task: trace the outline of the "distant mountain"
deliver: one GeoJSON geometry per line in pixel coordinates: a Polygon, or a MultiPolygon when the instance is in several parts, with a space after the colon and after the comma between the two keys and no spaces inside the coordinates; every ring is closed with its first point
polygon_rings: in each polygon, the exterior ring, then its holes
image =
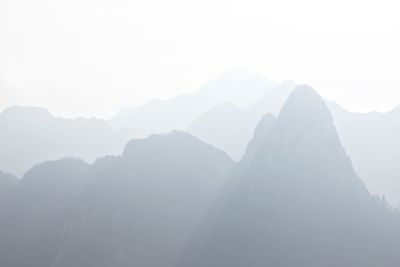
{"type": "Polygon", "coordinates": [[[280,267],[303,266],[330,266],[353,267],[378,266],[393,267],[398,266],[400,259],[397,249],[400,245],[399,214],[388,209],[382,201],[370,195],[362,182],[357,176],[339,140],[330,112],[320,97],[309,86],[299,86],[290,96],[275,121],[269,114],[258,128],[244,158],[239,164],[222,197],[208,216],[177,266],[182,267],[238,267],[249,266],[254,267],[269,266],[280,267]]]}
{"type": "Polygon", "coordinates": [[[338,129],[339,135],[348,153],[351,157],[357,173],[365,180],[369,189],[376,194],[384,195],[389,203],[400,207],[400,165],[398,164],[400,157],[400,108],[397,108],[387,113],[369,112],[371,113],[358,113],[350,112],[331,102],[329,106],[334,118],[335,123],[338,129]]]}
{"type": "Polygon", "coordinates": [[[39,162],[56,159],[67,156],[80,157],[87,161],[94,161],[97,157],[109,154],[115,154],[122,150],[127,141],[134,137],[140,136],[140,133],[134,129],[123,129],[119,131],[115,131],[108,125],[106,121],[97,119],[63,119],[52,116],[46,109],[34,107],[23,107],[15,106],[5,109],[0,115],[0,170],[9,172],[14,174],[20,176],[27,170],[39,162]]]}
{"type": "Polygon", "coordinates": [[[270,90],[264,93],[261,97],[257,99],[252,103],[248,107],[249,112],[255,116],[262,116],[267,113],[271,113],[277,115],[280,111],[283,105],[289,96],[296,86],[295,82],[291,80],[285,80],[275,86],[270,90]]]}
{"type": "Polygon", "coordinates": [[[248,143],[251,137],[257,118],[252,116],[245,110],[237,106],[231,102],[225,102],[206,112],[194,121],[190,127],[189,132],[210,144],[226,152],[236,160],[239,160],[244,151],[245,147],[242,143],[248,143]]]}
{"type": "MultiPolygon", "coordinates": [[[[398,136],[400,136],[400,107],[388,113],[371,112],[367,113],[358,113],[347,111],[335,103],[328,102],[339,136],[347,152],[352,159],[355,170],[366,183],[369,190],[374,194],[384,195],[389,203],[394,206],[400,206],[400,166],[398,162],[400,155],[400,144],[398,136]]],[[[222,103],[210,109],[194,120],[188,131],[208,143],[227,152],[233,158],[238,161],[243,157],[245,149],[259,120],[267,113],[278,114],[284,102],[295,86],[294,82],[287,80],[269,89],[250,105],[240,108],[232,103],[222,103]]]]}
{"type": "Polygon", "coordinates": [[[10,203],[0,223],[0,266],[15,267],[53,267],[150,266],[173,266],[207,210],[217,195],[234,165],[233,161],[224,153],[183,132],[173,132],[165,135],[154,135],[146,139],[140,139],[129,142],[121,156],[107,156],[96,161],[93,165],[89,165],[80,160],[69,159],[47,162],[36,166],[26,173],[10,199],[10,203]]]}
{"type": "Polygon", "coordinates": [[[249,105],[240,108],[231,103],[224,103],[212,108],[204,113],[192,123],[188,131],[206,142],[227,152],[233,158],[237,160],[241,159],[244,153],[246,146],[251,139],[254,130],[257,124],[266,113],[278,114],[283,104],[295,86],[294,81],[286,80],[264,92],[263,94],[249,105]]]}
{"type": "Polygon", "coordinates": [[[252,72],[242,68],[237,68],[227,72],[204,85],[194,93],[185,95],[181,95],[171,99],[165,100],[153,100],[142,106],[128,109],[124,109],[114,118],[110,122],[114,127],[118,128],[122,126],[133,126],[138,128],[149,134],[156,133],[164,133],[173,130],[185,130],[189,128],[191,123],[202,114],[208,110],[224,102],[231,102],[239,107],[243,107],[251,104],[269,90],[275,84],[263,76],[252,72]]]}

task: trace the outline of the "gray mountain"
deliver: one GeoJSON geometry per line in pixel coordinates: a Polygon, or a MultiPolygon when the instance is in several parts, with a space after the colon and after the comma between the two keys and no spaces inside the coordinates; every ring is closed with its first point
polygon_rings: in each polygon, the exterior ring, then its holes
{"type": "MultiPolygon", "coordinates": [[[[331,112],[341,141],[352,161],[356,171],[365,182],[368,188],[373,194],[384,195],[387,201],[393,206],[400,206],[400,167],[398,163],[400,156],[400,144],[398,136],[400,136],[400,108],[396,108],[389,112],[385,113],[374,112],[364,113],[351,112],[332,102],[328,102],[328,106],[331,112]]],[[[295,86],[292,81],[288,80],[270,89],[249,106],[240,108],[232,104],[223,103],[211,109],[204,113],[192,123],[188,131],[208,143],[225,151],[233,158],[238,161],[243,157],[245,149],[260,118],[267,113],[278,114],[284,102],[295,86]]]]}
{"type": "Polygon", "coordinates": [[[9,196],[7,206],[4,211],[0,225],[0,235],[3,237],[0,242],[0,266],[7,266],[11,267],[24,266],[52,266],[53,257],[57,252],[61,236],[65,228],[66,219],[72,215],[74,211],[68,208],[82,192],[84,185],[89,173],[89,166],[80,160],[68,159],[48,162],[36,166],[29,170],[23,177],[11,196],[9,196]]]}
{"type": "Polygon", "coordinates": [[[299,86],[291,95],[283,107],[277,119],[265,119],[258,129],[243,161],[241,161],[221,200],[210,213],[177,266],[182,267],[238,267],[247,266],[252,267],[271,266],[278,267],[301,266],[341,266],[345,267],[370,266],[398,266],[400,257],[396,249],[400,244],[399,213],[388,210],[383,202],[369,194],[363,183],[357,176],[339,140],[330,112],[320,97],[309,86],[299,86]]]}
{"type": "Polygon", "coordinates": [[[19,180],[14,176],[8,173],[0,172],[0,203],[2,199],[8,195],[13,192],[13,190],[17,187],[19,180]]]}
{"type": "Polygon", "coordinates": [[[262,117],[267,113],[278,114],[283,104],[295,86],[294,81],[286,80],[279,84],[270,88],[265,92],[251,104],[240,108],[232,103],[223,103],[209,110],[204,113],[192,123],[188,131],[208,143],[223,150],[236,160],[240,160],[243,157],[246,146],[250,141],[255,128],[262,117]]]}
{"type": "Polygon", "coordinates": [[[45,109],[34,107],[22,107],[16,106],[5,109],[0,115],[0,170],[12,173],[19,176],[39,162],[61,158],[66,156],[79,157],[87,161],[94,161],[97,157],[109,154],[117,154],[131,138],[138,136],[140,134],[137,130],[131,129],[126,129],[118,131],[113,130],[104,120],[94,119],[65,119],[54,117],[45,109]]]}
{"type": "Polygon", "coordinates": [[[334,117],[335,123],[338,129],[339,135],[348,153],[351,157],[355,168],[357,172],[365,181],[370,191],[376,194],[384,195],[389,203],[395,206],[400,206],[400,166],[397,161],[400,157],[400,109],[399,107],[387,113],[372,112],[368,113],[356,113],[345,110],[335,103],[330,103],[330,109],[334,117]]]}
{"type": "Polygon", "coordinates": [[[146,139],[140,139],[129,142],[121,156],[109,156],[99,159],[91,166],[80,160],[70,159],[48,162],[36,166],[26,173],[11,198],[10,203],[0,224],[0,254],[0,266],[17,267],[45,267],[158,266],[173,266],[211,204],[217,195],[234,165],[233,161],[224,153],[183,132],[174,132],[166,135],[154,135],[146,139]]]}
{"type": "Polygon", "coordinates": [[[114,127],[118,128],[122,126],[133,126],[138,128],[149,134],[158,133],[164,133],[173,130],[187,130],[192,122],[202,114],[208,110],[224,102],[231,102],[240,107],[249,105],[259,98],[273,86],[273,82],[267,79],[263,76],[243,68],[236,68],[227,72],[205,84],[192,94],[182,95],[166,100],[153,100],[142,106],[124,109],[114,118],[110,122],[114,127]]]}
{"type": "Polygon", "coordinates": [[[241,155],[243,155],[245,147],[242,143],[248,143],[251,138],[252,132],[258,118],[250,116],[245,110],[237,106],[231,102],[225,102],[211,109],[203,114],[193,122],[189,130],[190,133],[198,137],[208,143],[224,151],[236,160],[239,160],[241,155]]]}
{"type": "MultiPolygon", "coordinates": [[[[9,225],[6,221],[6,219],[4,219],[8,217],[8,211],[10,207],[9,199],[14,193],[18,185],[19,180],[15,177],[10,174],[0,172],[0,259],[5,258],[9,250],[10,246],[9,239],[10,241],[9,230],[9,225]]],[[[2,263],[7,263],[3,261],[2,263]]],[[[6,266],[8,265],[3,265],[6,266]]]]}

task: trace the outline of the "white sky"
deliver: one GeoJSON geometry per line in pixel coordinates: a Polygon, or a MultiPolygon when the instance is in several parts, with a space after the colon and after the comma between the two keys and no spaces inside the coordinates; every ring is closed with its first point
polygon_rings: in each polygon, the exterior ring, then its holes
{"type": "Polygon", "coordinates": [[[110,117],[122,106],[131,106],[155,97],[163,98],[195,90],[204,82],[233,67],[242,66],[261,73],[274,80],[290,78],[299,83],[308,83],[318,90],[322,95],[356,111],[389,110],[400,103],[400,6],[395,1],[307,0],[259,0],[197,0],[141,0],[0,0],[0,109],[13,104],[44,106],[57,115],[71,117],[79,115],[88,116],[110,117]]]}

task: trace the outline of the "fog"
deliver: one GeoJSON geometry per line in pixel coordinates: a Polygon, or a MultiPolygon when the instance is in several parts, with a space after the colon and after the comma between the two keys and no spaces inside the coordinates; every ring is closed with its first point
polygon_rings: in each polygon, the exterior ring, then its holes
{"type": "Polygon", "coordinates": [[[400,61],[398,28],[400,24],[395,2],[338,1],[329,4],[314,0],[269,2],[251,1],[96,1],[0,0],[0,267],[208,267],[398,267],[400,263],[400,164],[400,102],[398,66],[400,61]]]}
{"type": "Polygon", "coordinates": [[[326,102],[309,86],[287,81],[278,84],[239,68],[210,82],[194,93],[126,110],[111,120],[82,119],[68,120],[56,117],[44,109],[12,107],[0,114],[2,151],[1,165],[7,172],[0,172],[0,262],[1,266],[73,266],[77,267],[100,266],[279,266],[397,266],[400,261],[397,249],[400,244],[400,215],[395,206],[399,203],[396,158],[397,109],[389,113],[353,113],[332,102],[326,102]],[[233,86],[229,91],[222,85],[233,86]]]}
{"type": "Polygon", "coordinates": [[[13,105],[43,106],[58,116],[72,118],[77,116],[110,118],[122,107],[142,104],[153,98],[168,98],[184,93],[190,93],[214,77],[236,66],[245,66],[274,80],[293,79],[300,83],[312,84],[325,96],[353,111],[389,110],[398,104],[400,79],[397,72],[400,61],[400,42],[398,4],[395,0],[374,1],[340,0],[330,3],[313,0],[258,1],[216,0],[195,1],[191,0],[152,0],[148,1],[106,0],[97,1],[89,0],[52,1],[47,0],[1,0],[0,5],[0,109],[13,105]]]}

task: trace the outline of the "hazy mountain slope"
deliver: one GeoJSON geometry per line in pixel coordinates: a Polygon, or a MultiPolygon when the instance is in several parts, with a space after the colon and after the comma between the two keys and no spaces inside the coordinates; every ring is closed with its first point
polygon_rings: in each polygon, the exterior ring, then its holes
{"type": "Polygon", "coordinates": [[[243,109],[242,109],[230,102],[225,102],[211,109],[195,120],[189,129],[190,133],[198,137],[208,143],[223,150],[236,160],[239,160],[244,151],[245,147],[242,143],[247,143],[250,139],[254,126],[256,123],[257,118],[252,117],[243,109]]]}
{"type": "Polygon", "coordinates": [[[270,113],[277,115],[290,94],[297,85],[291,80],[285,80],[275,86],[270,90],[264,93],[261,97],[256,99],[252,104],[248,106],[249,112],[254,116],[262,116],[263,114],[270,113]]]}
{"type": "Polygon", "coordinates": [[[56,257],[60,239],[65,228],[67,218],[71,217],[73,212],[69,207],[82,192],[88,177],[89,171],[89,166],[80,160],[68,159],[63,160],[48,162],[38,165],[31,169],[26,173],[10,198],[0,225],[1,225],[0,231],[4,238],[0,240],[0,266],[18,267],[23,266],[29,267],[50,266],[56,257]]]}
{"type": "Polygon", "coordinates": [[[0,115],[0,170],[10,172],[17,175],[22,175],[27,170],[37,163],[48,160],[58,159],[67,156],[73,156],[82,158],[87,161],[93,161],[99,156],[118,153],[123,147],[126,142],[139,134],[136,130],[122,130],[118,132],[114,131],[105,121],[96,119],[64,119],[53,117],[46,109],[31,107],[20,107],[16,106],[4,110],[0,115]]]}
{"type": "Polygon", "coordinates": [[[370,112],[372,113],[356,113],[350,112],[331,102],[330,106],[340,137],[348,153],[351,157],[357,173],[365,180],[368,187],[374,194],[384,194],[389,202],[394,205],[400,205],[400,165],[398,164],[400,157],[400,110],[399,108],[387,113],[370,112]]]}
{"type": "Polygon", "coordinates": [[[0,259],[4,258],[8,253],[10,248],[9,239],[10,241],[9,234],[9,225],[5,219],[7,216],[9,208],[10,210],[10,205],[9,200],[12,195],[15,191],[18,185],[19,180],[15,177],[11,175],[6,173],[0,172],[0,259]]]}
{"type": "Polygon", "coordinates": [[[243,157],[241,161],[241,164],[246,164],[249,162],[251,162],[254,156],[264,144],[265,138],[268,135],[275,123],[277,118],[273,115],[273,114],[269,113],[262,117],[254,131],[251,141],[249,142],[247,146],[243,157]]]}
{"type": "Polygon", "coordinates": [[[4,197],[12,192],[17,186],[19,181],[18,178],[17,178],[10,174],[2,172],[0,172],[0,202],[4,197]]]}
{"type": "Polygon", "coordinates": [[[78,160],[64,160],[45,163],[37,166],[26,173],[12,198],[5,221],[0,229],[0,233],[8,237],[0,241],[0,266],[52,267],[151,266],[172,266],[185,246],[188,239],[192,234],[222,185],[228,172],[233,168],[234,162],[224,153],[183,132],[174,132],[166,135],[155,135],[145,139],[134,140],[129,143],[121,156],[111,156],[100,159],[90,166],[78,160]]]}
{"type": "MultiPolygon", "coordinates": [[[[8,209],[10,196],[14,194],[19,182],[19,179],[10,174],[2,172],[0,172],[0,218],[3,218],[5,210],[8,209]]],[[[5,238],[1,236],[1,230],[0,233],[0,240],[5,238]]],[[[1,228],[1,219],[0,221],[0,230],[1,228]]]]}
{"type": "MultiPolygon", "coordinates": [[[[372,112],[368,113],[356,113],[348,111],[330,101],[329,106],[342,143],[353,162],[355,170],[366,183],[369,190],[374,194],[385,195],[387,200],[392,205],[397,207],[400,203],[400,166],[398,162],[400,155],[400,115],[399,108],[387,113],[372,112]]],[[[233,158],[237,160],[241,159],[246,146],[251,138],[252,133],[260,118],[266,113],[278,114],[283,103],[296,84],[288,80],[268,90],[251,105],[240,109],[231,105],[221,104],[204,113],[192,123],[189,132],[208,143],[225,151],[233,158]]]]}
{"type": "Polygon", "coordinates": [[[125,109],[110,122],[114,127],[129,126],[134,126],[139,128],[149,134],[167,132],[171,130],[184,130],[188,129],[191,123],[203,113],[212,108],[224,102],[231,102],[240,107],[249,105],[271,88],[273,83],[261,75],[249,71],[243,68],[237,68],[227,72],[204,85],[192,94],[182,95],[166,100],[153,100],[142,106],[129,109],[125,109]]]}
{"type": "Polygon", "coordinates": [[[399,214],[393,214],[375,198],[371,197],[361,181],[354,172],[350,160],[341,145],[328,109],[318,95],[309,87],[301,86],[294,91],[284,106],[278,118],[271,127],[266,127],[264,137],[256,132],[253,142],[260,144],[258,150],[249,149],[250,154],[238,166],[236,174],[224,195],[222,202],[208,217],[178,266],[239,267],[245,266],[254,267],[268,266],[281,267],[302,266],[306,267],[329,266],[355,267],[360,266],[398,266],[400,258],[395,248],[400,245],[399,214]]]}
{"type": "Polygon", "coordinates": [[[267,113],[278,114],[283,104],[286,100],[288,96],[295,86],[292,81],[288,80],[272,87],[252,103],[242,108],[237,107],[233,104],[223,103],[211,109],[204,113],[191,124],[189,131],[191,133],[208,143],[213,145],[227,152],[233,158],[237,160],[241,159],[244,153],[246,146],[251,139],[253,131],[261,118],[267,113]]]}

